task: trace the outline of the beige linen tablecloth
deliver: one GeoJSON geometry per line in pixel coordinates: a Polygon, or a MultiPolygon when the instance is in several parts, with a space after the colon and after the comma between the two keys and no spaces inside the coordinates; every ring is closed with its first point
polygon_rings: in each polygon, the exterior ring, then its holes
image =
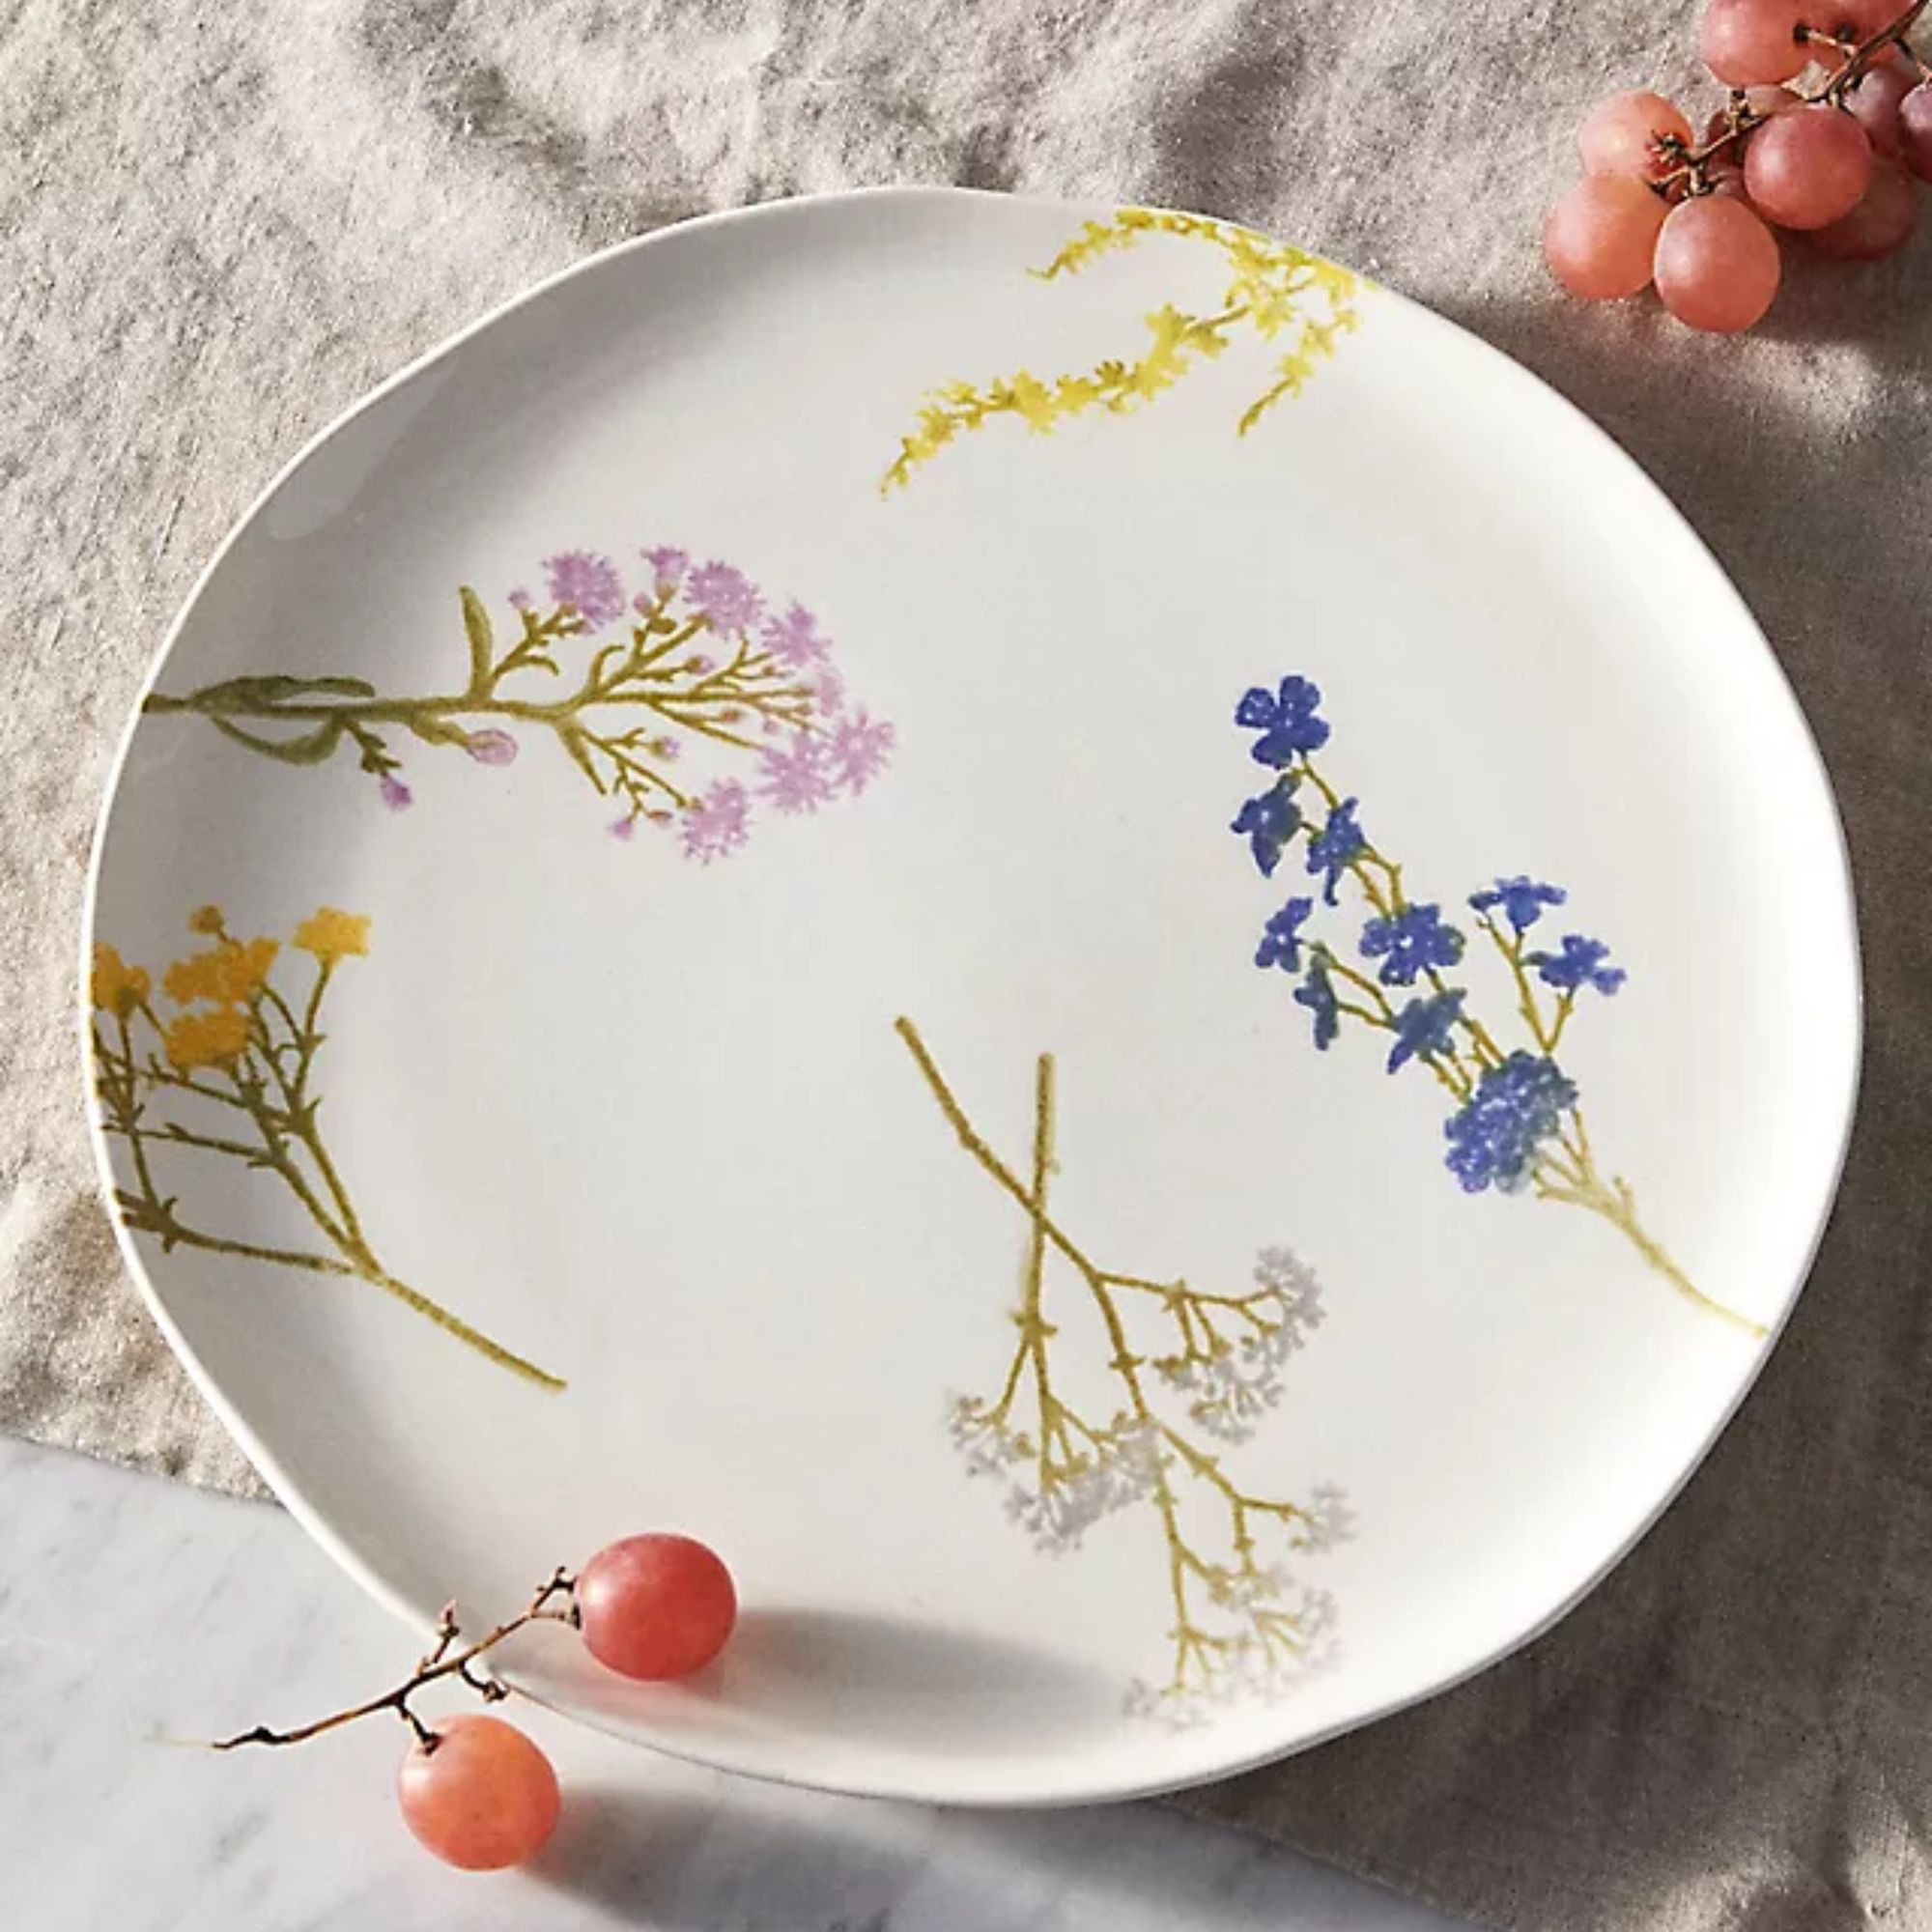
{"type": "Polygon", "coordinates": [[[1931,717],[1932,235],[1902,264],[1828,276],[1800,262],[1772,323],[1743,344],[1690,337],[1643,304],[1598,312],[1554,298],[1535,254],[1541,206],[1574,169],[1568,140],[1581,108],[1609,85],[1689,81],[1690,2],[1327,0],[1300,6],[1253,0],[263,0],[244,8],[178,0],[0,0],[0,578],[8,603],[0,693],[0,1426],[219,1486],[246,1486],[247,1470],[186,1387],[126,1282],[91,1182],[71,1008],[85,847],[111,750],[149,655],[203,556],[289,452],[375,381],[514,289],[604,244],[695,211],[842,185],[916,179],[1196,207],[1280,231],[1431,302],[1527,361],[1618,434],[1688,511],[1745,588],[1798,687],[1840,788],[1861,885],[1871,1012],[1862,1119],[1844,1193],[1809,1294],[1752,1400],[1684,1498],[1611,1581],[1554,1634],[1462,1690],[1328,1748],[1184,1801],[1502,1926],[1565,1928],[1932,1926],[1932,1444],[1926,1436],[1928,1198],[1932,1198],[1932,1041],[1921,844],[1931,717]]]}

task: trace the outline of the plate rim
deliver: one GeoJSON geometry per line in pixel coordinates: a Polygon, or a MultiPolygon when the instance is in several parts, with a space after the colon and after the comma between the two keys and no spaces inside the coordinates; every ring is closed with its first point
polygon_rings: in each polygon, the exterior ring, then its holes
{"type": "MultiPolygon", "coordinates": [[[[1822,805],[1832,827],[1842,919],[1833,937],[1845,955],[1851,994],[1830,1168],[1802,1259],[1735,1389],[1652,1507],[1596,1567],[1547,1613],[1455,1672],[1388,1695],[1372,1707],[1292,1742],[1240,1751],[1213,1767],[1172,1776],[1141,1775],[1034,1786],[1009,1781],[996,1792],[932,1777],[867,1780],[843,1776],[811,1776],[743,1759],[726,1739],[696,1746],[638,1731],[538,1692],[512,1667],[499,1674],[521,1695],[566,1719],[676,1760],[796,1789],[985,1809],[1052,1808],[1135,1800],[1196,1788],[1288,1759],[1451,1691],[1535,1642],[1570,1614],[1632,1553],[1695,1475],[1756,1385],[1808,1283],[1840,1193],[1859,1106],[1866,1034],[1864,980],[1855,877],[1844,821],[1822,750],[1785,668],[1727,568],[1668,493],[1616,439],[1551,382],[1451,317],[1350,269],[1413,325],[1454,337],[1494,373],[1534,385],[1604,459],[1646,492],[1701,556],[1748,628],[1807,753],[1799,785],[1822,805]]],[[[79,925],[74,1006],[83,1104],[97,1190],[125,1265],[154,1321],[195,1388],[288,1513],[344,1573],[403,1625],[422,1635],[434,1626],[434,1612],[415,1606],[365,1563],[301,1492],[204,1363],[175,1319],[113,1203],[116,1181],[94,1087],[89,984],[106,841],[145,707],[214,576],[281,489],[342,431],[479,334],[574,279],[693,230],[747,226],[860,202],[997,203],[1078,214],[1116,205],[1097,198],[997,191],[946,185],[900,183],[811,192],[696,214],[619,241],[537,279],[469,321],[358,396],[302,441],[241,512],[199,570],[148,662],[106,771],[90,840],[79,925]]]]}

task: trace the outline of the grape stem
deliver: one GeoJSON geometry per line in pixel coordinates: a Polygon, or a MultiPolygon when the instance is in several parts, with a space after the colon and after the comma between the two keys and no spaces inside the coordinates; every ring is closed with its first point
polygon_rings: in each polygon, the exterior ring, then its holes
{"type": "MultiPolygon", "coordinates": [[[[1844,96],[1858,85],[1887,47],[1894,45],[1918,73],[1928,73],[1928,68],[1905,39],[1932,0],[1915,0],[1896,18],[1860,44],[1804,25],[1797,30],[1799,40],[1840,56],[1839,64],[1811,90],[1797,93],[1803,104],[1842,106],[1844,96]]],[[[1657,136],[1657,148],[1675,165],[1649,185],[1667,200],[1680,185],[1691,196],[1713,192],[1707,164],[1774,117],[1749,106],[1745,89],[1730,90],[1724,128],[1703,144],[1691,146],[1673,134],[1657,136]]]]}
{"type": "Polygon", "coordinates": [[[456,1677],[492,1703],[509,1694],[502,1683],[473,1672],[473,1661],[523,1628],[539,1621],[555,1621],[581,1628],[581,1616],[575,1598],[575,1579],[560,1565],[534,1594],[528,1605],[516,1616],[500,1624],[474,1642],[458,1649],[461,1634],[454,1604],[445,1605],[439,1619],[435,1643],[409,1679],[380,1696],[286,1732],[259,1724],[246,1731],[213,1743],[209,1747],[221,1752],[250,1745],[286,1746],[300,1743],[384,1710],[392,1710],[411,1727],[425,1754],[437,1748],[440,1739],[412,1709],[409,1699],[423,1687],[441,1679],[456,1677]]]}

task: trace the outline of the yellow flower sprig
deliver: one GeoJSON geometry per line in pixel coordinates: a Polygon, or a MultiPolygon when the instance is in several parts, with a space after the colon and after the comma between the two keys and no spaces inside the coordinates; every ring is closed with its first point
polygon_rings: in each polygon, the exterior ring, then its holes
{"type": "Polygon", "coordinates": [[[314,962],[306,991],[295,1002],[274,981],[283,944],[272,937],[237,938],[217,907],[203,906],[189,918],[190,930],[210,943],[170,964],[161,975],[162,991],[176,1010],[165,1015],[154,1005],[152,977],[106,943],[95,947],[90,987],[95,1081],[103,1126],[127,1151],[132,1184],[117,1189],[116,1203],[129,1231],[157,1237],[164,1252],[183,1246],[316,1273],[367,1280],[502,1367],[545,1387],[563,1387],[558,1378],[503,1347],[388,1271],[376,1256],[320,1128],[316,1072],[324,1001],[338,964],[368,953],[369,918],[324,906],[298,923],[289,945],[314,962]],[[316,1249],[285,1247],[227,1236],[185,1219],[181,1191],[162,1191],[162,1165],[191,1157],[224,1160],[272,1181],[298,1204],[320,1238],[316,1249]]]}
{"type": "Polygon", "coordinates": [[[1104,359],[1090,370],[1040,378],[1024,369],[981,384],[959,380],[929,391],[880,485],[882,495],[909,482],[914,470],[954,440],[1001,416],[1013,416],[1042,435],[1093,410],[1122,415],[1157,398],[1201,362],[1220,356],[1239,330],[1248,330],[1278,350],[1273,381],[1238,418],[1237,434],[1245,436],[1277,402],[1298,394],[1343,335],[1357,326],[1357,278],[1345,269],[1239,226],[1183,213],[1127,207],[1109,221],[1090,221],[1037,276],[1049,281],[1080,272],[1103,257],[1133,246],[1150,234],[1203,242],[1220,254],[1227,274],[1218,310],[1201,315],[1167,303],[1144,318],[1149,340],[1138,357],[1104,359]]]}

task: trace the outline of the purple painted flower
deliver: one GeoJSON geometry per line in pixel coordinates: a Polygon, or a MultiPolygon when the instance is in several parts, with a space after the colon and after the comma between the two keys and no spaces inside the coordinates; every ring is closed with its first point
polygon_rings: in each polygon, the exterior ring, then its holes
{"type": "Polygon", "coordinates": [[[1460,1022],[1465,994],[1463,989],[1450,989],[1432,997],[1411,999],[1396,1016],[1394,1026],[1396,1039],[1385,1065],[1391,1074],[1411,1059],[1426,1059],[1453,1054],[1455,1029],[1460,1022]]]}
{"type": "Polygon", "coordinates": [[[412,795],[409,786],[392,773],[385,772],[381,777],[379,789],[384,805],[393,811],[400,811],[409,809],[412,803],[412,795]]]}
{"type": "Polygon", "coordinates": [[[509,590],[507,600],[512,607],[520,611],[527,610],[532,602],[531,594],[526,587],[519,586],[509,590]]]}
{"type": "Polygon", "coordinates": [[[836,723],[829,741],[831,758],[839,783],[855,796],[862,794],[885,771],[895,744],[895,728],[889,721],[873,719],[863,707],[836,723]]]}
{"type": "Polygon", "coordinates": [[[1378,976],[1384,985],[1410,985],[1420,974],[1455,965],[1462,957],[1464,942],[1460,930],[1442,921],[1438,904],[1426,903],[1404,906],[1391,916],[1377,916],[1365,923],[1359,943],[1363,955],[1382,960],[1378,976]]]}
{"type": "Polygon", "coordinates": [[[1294,1002],[1309,1009],[1313,1017],[1314,1042],[1318,1050],[1326,1051],[1339,1033],[1340,1015],[1339,998],[1335,991],[1325,956],[1318,950],[1310,958],[1305,979],[1293,995],[1294,1002]]]}
{"type": "Polygon", "coordinates": [[[1254,964],[1261,969],[1278,968],[1287,973],[1298,973],[1301,968],[1301,942],[1298,935],[1300,926],[1313,913],[1314,901],[1306,897],[1291,897],[1277,912],[1267,919],[1254,956],[1254,964]]]}
{"type": "Polygon", "coordinates": [[[689,565],[688,554],[680,549],[668,546],[655,546],[639,553],[651,566],[654,574],[654,581],[660,591],[673,590],[683,580],[689,565]]]}
{"type": "Polygon", "coordinates": [[[1244,802],[1229,830],[1249,839],[1251,853],[1263,876],[1271,878],[1288,844],[1301,825],[1301,814],[1293,795],[1297,781],[1293,775],[1285,773],[1275,785],[1244,802]]]}
{"type": "Polygon", "coordinates": [[[519,753],[518,740],[507,731],[491,727],[470,733],[465,744],[466,752],[477,762],[490,766],[501,767],[514,763],[519,753]]]}
{"type": "Polygon", "coordinates": [[[681,844],[685,856],[707,864],[744,846],[749,833],[750,801],[744,786],[736,781],[723,781],[686,809],[682,815],[681,844]]]}
{"type": "Polygon", "coordinates": [[[1321,831],[1311,835],[1306,859],[1307,871],[1323,877],[1323,902],[1333,906],[1336,902],[1336,890],[1343,873],[1369,846],[1356,815],[1359,801],[1351,796],[1334,807],[1321,831]]]}
{"type": "Polygon", "coordinates": [[[1287,768],[1299,756],[1307,756],[1326,743],[1330,726],[1317,714],[1321,695],[1319,687],[1306,678],[1292,674],[1282,679],[1275,693],[1259,686],[1246,691],[1236,707],[1236,724],[1262,734],[1250,749],[1254,760],[1276,769],[1287,768]]]}
{"type": "Polygon", "coordinates": [[[760,633],[761,643],[772,656],[794,669],[804,669],[825,661],[831,649],[831,640],[818,631],[814,616],[795,600],[782,617],[773,614],[766,617],[760,633]]]}
{"type": "Polygon", "coordinates": [[[803,731],[794,736],[788,749],[769,748],[763,752],[760,766],[760,791],[781,812],[788,814],[811,813],[836,795],[836,775],[827,740],[803,731]]]}
{"type": "Polygon", "coordinates": [[[607,828],[611,836],[620,841],[628,843],[633,840],[636,829],[636,819],[634,815],[626,815],[613,820],[607,828]]]}
{"type": "Polygon", "coordinates": [[[738,569],[715,559],[690,571],[685,591],[691,603],[718,632],[742,632],[756,624],[763,611],[763,600],[757,588],[738,569]]]}
{"type": "Polygon", "coordinates": [[[1468,904],[1479,913],[1500,908],[1518,933],[1522,933],[1537,923],[1545,907],[1562,905],[1568,896],[1562,888],[1534,880],[1525,875],[1498,878],[1493,889],[1486,889],[1470,895],[1468,904]]]}
{"type": "Polygon", "coordinates": [[[1552,1059],[1517,1051],[1500,1065],[1485,1069],[1472,1095],[1444,1126],[1449,1148],[1445,1162],[1466,1192],[1478,1192],[1492,1185],[1505,1192],[1516,1193],[1529,1184],[1543,1145],[1560,1131],[1562,1114],[1577,1104],[1578,1091],[1552,1059]]]}
{"type": "Polygon", "coordinates": [[[549,595],[554,603],[573,607],[586,631],[595,632],[622,614],[628,598],[615,561],[605,555],[589,552],[566,552],[545,560],[549,595]]]}
{"type": "Polygon", "coordinates": [[[1543,951],[1528,953],[1526,962],[1535,967],[1544,982],[1573,995],[1587,984],[1605,996],[1615,995],[1627,979],[1624,969],[1608,964],[1610,949],[1603,941],[1572,932],[1563,936],[1561,952],[1554,953],[1543,951]]]}

